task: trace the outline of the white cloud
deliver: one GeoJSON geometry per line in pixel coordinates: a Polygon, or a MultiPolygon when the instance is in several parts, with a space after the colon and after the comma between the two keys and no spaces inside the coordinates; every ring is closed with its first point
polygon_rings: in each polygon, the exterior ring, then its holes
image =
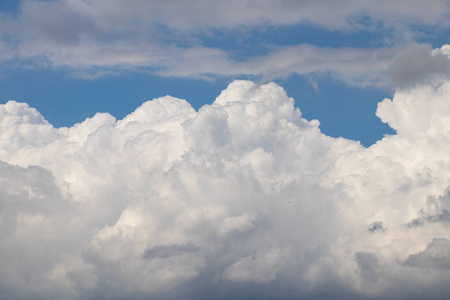
{"type": "Polygon", "coordinates": [[[448,209],[450,132],[447,125],[450,82],[432,87],[421,86],[397,92],[393,99],[380,102],[377,115],[397,130],[397,135],[389,136],[367,149],[352,140],[330,138],[320,133],[318,121],[306,121],[282,88],[273,83],[261,85],[246,81],[235,81],[211,104],[196,111],[185,101],[170,96],[148,101],[121,121],[107,114],[98,114],[70,128],[54,128],[35,110],[25,104],[10,102],[0,107],[0,140],[2,145],[0,170],[0,286],[6,298],[93,298],[180,297],[198,300],[203,287],[208,286],[206,294],[212,297],[244,295],[271,298],[320,296],[326,298],[368,296],[383,298],[414,297],[417,288],[437,299],[446,299],[448,291],[448,269],[435,267],[448,259],[448,221],[443,217],[448,209]],[[382,230],[374,230],[374,224],[382,224],[382,230]]]}

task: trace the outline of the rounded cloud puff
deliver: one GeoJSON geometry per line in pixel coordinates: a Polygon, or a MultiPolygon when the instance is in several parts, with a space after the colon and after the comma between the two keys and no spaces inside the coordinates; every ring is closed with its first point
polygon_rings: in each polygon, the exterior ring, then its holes
{"type": "Polygon", "coordinates": [[[0,197],[0,291],[4,298],[60,298],[73,299],[136,298],[168,299],[234,298],[238,295],[260,298],[359,297],[389,298],[430,296],[444,299],[448,293],[450,242],[449,162],[450,132],[448,126],[450,82],[434,88],[421,87],[396,93],[393,100],[386,99],[379,104],[377,115],[397,131],[397,135],[389,136],[367,149],[357,142],[321,134],[318,120],[307,121],[281,87],[273,83],[260,85],[247,81],[235,81],[219,95],[215,102],[196,111],[184,100],[168,97],[148,101],[121,121],[108,114],[99,114],[69,128],[54,128],[33,108],[12,101],[0,107],[0,197]]]}

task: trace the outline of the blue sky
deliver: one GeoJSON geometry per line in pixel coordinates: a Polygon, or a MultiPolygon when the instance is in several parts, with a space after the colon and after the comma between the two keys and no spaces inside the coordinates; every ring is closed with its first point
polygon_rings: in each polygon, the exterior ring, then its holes
{"type": "MultiPolygon", "coordinates": [[[[333,5],[324,6],[321,13],[319,7],[304,7],[312,11],[312,17],[291,15],[283,21],[283,9],[271,18],[264,15],[246,17],[247,12],[226,24],[227,14],[221,15],[218,24],[202,15],[199,22],[187,17],[179,24],[163,17],[159,20],[141,14],[131,21],[133,11],[123,14],[123,28],[100,29],[102,17],[105,23],[111,22],[109,14],[118,13],[106,10],[97,25],[74,3],[55,1],[6,1],[0,7],[2,13],[4,49],[0,79],[1,103],[13,99],[36,107],[55,127],[70,126],[98,112],[107,112],[119,119],[130,113],[144,101],[166,95],[186,99],[197,109],[213,100],[233,79],[249,79],[258,82],[275,81],[285,88],[289,96],[293,97],[306,119],[319,119],[324,133],[334,137],[340,136],[361,141],[366,147],[394,131],[375,116],[376,104],[387,97],[391,97],[396,87],[390,77],[389,65],[372,71],[370,66],[363,66],[361,70],[352,70],[360,61],[348,59],[347,65],[334,66],[335,59],[339,60],[339,52],[383,51],[387,52],[376,64],[387,64],[410,43],[427,43],[434,47],[441,47],[448,35],[446,30],[439,30],[440,20],[430,22],[426,13],[413,22],[393,5],[393,11],[355,5],[342,13],[328,16],[333,5]],[[96,64],[89,55],[102,55],[87,52],[89,47],[98,47],[110,52],[115,45],[130,45],[129,51],[144,51],[146,56],[152,50],[162,57],[153,59],[144,57],[141,63],[130,60],[121,61],[120,54],[113,54],[107,62],[96,64]],[[280,51],[288,51],[290,56],[300,56],[292,59],[293,69],[283,65],[282,70],[265,65],[270,57],[280,51]],[[191,62],[197,65],[204,59],[206,63],[203,69],[189,71],[189,58],[182,53],[191,50],[196,58],[191,62]],[[235,63],[238,70],[223,70],[227,60],[235,63]],[[329,56],[321,61],[310,52],[322,51],[319,55],[329,56]],[[304,45],[314,48],[296,52],[295,48],[304,45]],[[73,17],[66,20],[56,17],[72,13],[73,17]],[[33,15],[33,9],[42,14],[48,13],[48,17],[33,15]],[[60,26],[63,21],[65,31],[54,30],[60,26]]],[[[102,1],[90,8],[97,13],[102,13],[102,1]]],[[[180,12],[167,11],[168,19],[180,12]]],[[[211,10],[218,9],[212,5],[211,10]]]]}
{"type": "MultiPolygon", "coordinates": [[[[80,122],[98,112],[108,112],[118,119],[122,119],[145,101],[162,96],[169,95],[188,100],[194,108],[198,109],[205,104],[210,104],[229,83],[230,79],[217,79],[210,81],[195,79],[161,78],[155,75],[127,74],[116,76],[109,76],[92,80],[71,77],[67,72],[56,70],[36,70],[14,70],[0,80],[0,86],[5,104],[9,99],[24,102],[38,109],[50,123],[57,127],[63,126],[68,127],[80,122]]],[[[304,117],[308,119],[320,119],[322,131],[330,136],[337,137],[341,136],[361,141],[363,145],[369,146],[385,134],[390,134],[394,132],[375,115],[377,103],[385,98],[392,96],[390,91],[374,88],[355,88],[332,80],[321,83],[320,90],[315,90],[305,78],[298,76],[292,76],[283,80],[275,80],[287,90],[288,95],[294,98],[304,117]]]]}

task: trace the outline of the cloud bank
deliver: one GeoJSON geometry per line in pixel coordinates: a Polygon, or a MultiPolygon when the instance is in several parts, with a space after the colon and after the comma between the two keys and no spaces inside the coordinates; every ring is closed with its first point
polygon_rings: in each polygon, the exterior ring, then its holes
{"type": "Polygon", "coordinates": [[[61,0],[47,1],[26,0],[21,2],[16,14],[0,14],[0,61],[5,67],[12,66],[65,69],[73,75],[89,79],[128,72],[142,72],[164,77],[171,77],[211,79],[220,76],[228,77],[255,76],[267,81],[296,74],[311,76],[330,76],[356,86],[371,86],[387,88],[402,87],[411,75],[411,68],[420,73],[437,68],[448,75],[448,68],[439,67],[436,57],[423,62],[425,70],[418,60],[429,45],[423,44],[415,48],[414,42],[430,32],[447,30],[450,25],[447,17],[450,11],[448,1],[383,1],[377,4],[351,0],[314,2],[310,1],[231,1],[217,3],[203,0],[162,2],[158,1],[86,0],[80,1],[61,0]],[[319,28],[329,33],[362,34],[384,33],[359,46],[331,47],[312,45],[302,41],[298,44],[254,41],[245,42],[246,37],[261,37],[269,29],[291,29],[301,25],[307,31],[319,28]],[[247,48],[255,43],[261,51],[251,57],[239,57],[238,53],[247,52],[247,48]]]}
{"type": "Polygon", "coordinates": [[[234,81],[212,103],[195,111],[187,101],[167,96],[146,102],[121,121],[103,112],[69,128],[55,128],[37,111],[26,104],[11,101],[0,107],[0,296],[6,299],[224,299],[243,297],[250,299],[325,299],[374,298],[445,299],[450,291],[450,235],[448,217],[450,206],[450,148],[450,81],[434,87],[423,85],[397,91],[394,97],[379,103],[377,115],[398,132],[367,148],[354,141],[322,135],[317,120],[306,121],[282,88],[274,83],[260,85],[247,81],[234,81]]]}

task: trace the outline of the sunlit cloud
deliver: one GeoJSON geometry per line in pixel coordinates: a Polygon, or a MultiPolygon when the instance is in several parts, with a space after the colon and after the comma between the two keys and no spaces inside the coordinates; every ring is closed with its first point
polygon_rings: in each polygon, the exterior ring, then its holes
{"type": "Polygon", "coordinates": [[[259,297],[268,290],[273,291],[269,298],[281,298],[294,295],[298,298],[322,295],[367,296],[380,298],[415,297],[415,291],[407,287],[415,286],[435,298],[443,299],[447,296],[449,234],[447,218],[441,218],[450,208],[448,199],[449,135],[448,125],[450,84],[446,82],[439,87],[421,87],[397,93],[392,100],[386,99],[380,103],[377,114],[397,130],[398,135],[388,136],[368,149],[351,140],[331,138],[321,133],[316,120],[306,121],[281,87],[274,84],[260,85],[247,81],[235,81],[212,103],[196,111],[184,100],[168,97],[148,101],[121,121],[107,114],[98,114],[70,128],[54,128],[34,109],[16,102],[9,102],[0,108],[2,152],[1,156],[2,229],[0,253],[4,259],[0,281],[7,297],[30,297],[95,298],[99,295],[115,298],[141,296],[156,298],[176,295],[194,299],[202,298],[202,286],[209,286],[214,297],[229,287],[225,297],[236,297],[236,293],[259,297]]]}

